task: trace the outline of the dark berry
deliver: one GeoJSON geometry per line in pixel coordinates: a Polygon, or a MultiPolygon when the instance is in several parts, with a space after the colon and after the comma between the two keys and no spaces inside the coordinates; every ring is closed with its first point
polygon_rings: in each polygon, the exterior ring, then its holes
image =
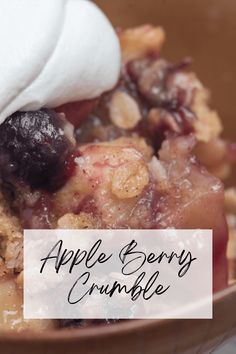
{"type": "Polygon", "coordinates": [[[71,150],[72,144],[63,131],[65,123],[61,116],[51,110],[45,109],[33,112],[17,112],[8,118],[0,126],[0,170],[2,178],[7,181],[15,178],[29,184],[33,188],[57,189],[57,177],[59,176],[58,180],[62,180],[61,176],[63,173],[64,163],[71,150]]]}
{"type": "Polygon", "coordinates": [[[78,328],[84,327],[93,326],[110,325],[119,322],[119,320],[112,319],[114,320],[105,319],[95,320],[91,319],[87,320],[75,319],[67,319],[63,320],[60,320],[59,323],[59,328],[78,328]]]}
{"type": "Polygon", "coordinates": [[[59,323],[59,328],[74,328],[83,327],[83,320],[79,319],[63,319],[65,320],[60,320],[59,323]]]}

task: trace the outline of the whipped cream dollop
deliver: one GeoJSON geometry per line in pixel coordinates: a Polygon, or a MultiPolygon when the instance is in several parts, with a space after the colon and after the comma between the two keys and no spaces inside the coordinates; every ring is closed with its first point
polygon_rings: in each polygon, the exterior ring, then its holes
{"type": "Polygon", "coordinates": [[[119,76],[121,59],[119,41],[111,24],[99,8],[88,0],[0,0],[0,125],[8,116],[17,111],[37,110],[43,107],[53,108],[69,102],[93,98],[112,88],[116,83],[119,76]]]}

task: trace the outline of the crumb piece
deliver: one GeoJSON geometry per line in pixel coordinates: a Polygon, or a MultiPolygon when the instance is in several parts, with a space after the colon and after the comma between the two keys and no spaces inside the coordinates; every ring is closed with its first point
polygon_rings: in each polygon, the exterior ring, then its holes
{"type": "Polygon", "coordinates": [[[231,214],[236,215],[236,188],[230,188],[225,191],[225,204],[226,212],[231,214]]]}
{"type": "MultiPolygon", "coordinates": [[[[110,145],[115,146],[124,146],[131,147],[135,149],[142,154],[142,156],[145,160],[149,161],[153,155],[153,148],[149,145],[147,143],[145,139],[144,138],[136,137],[122,137],[107,143],[109,147],[110,145]]],[[[105,143],[103,143],[103,146],[105,146],[105,143]]]]}
{"type": "Polygon", "coordinates": [[[138,123],[142,118],[140,110],[137,103],[130,95],[125,92],[119,91],[118,91],[113,94],[111,101],[109,105],[110,115],[113,124],[120,128],[125,129],[133,129],[138,123]]]}
{"type": "Polygon", "coordinates": [[[161,130],[163,127],[168,129],[176,133],[181,133],[181,130],[173,115],[171,114],[167,111],[160,108],[153,108],[149,111],[147,119],[148,123],[151,126],[155,127],[156,130],[161,130]]]}
{"type": "Polygon", "coordinates": [[[83,212],[82,212],[78,215],[70,213],[66,214],[59,219],[58,222],[58,228],[61,229],[92,229],[97,228],[98,224],[95,218],[90,214],[83,212]]]}
{"type": "Polygon", "coordinates": [[[165,34],[164,30],[160,27],[156,27],[149,25],[145,25],[133,29],[123,30],[119,33],[121,48],[124,61],[128,61],[142,57],[149,54],[155,53],[159,53],[165,40],[165,34]]]}
{"type": "Polygon", "coordinates": [[[124,165],[119,166],[115,171],[113,176],[112,183],[112,193],[120,199],[124,199],[136,197],[140,195],[145,187],[149,182],[149,175],[147,167],[140,161],[130,162],[124,165]]]}
{"type": "Polygon", "coordinates": [[[197,118],[194,123],[195,133],[196,131],[196,136],[198,141],[207,142],[218,137],[221,133],[223,129],[222,126],[221,121],[217,113],[209,108],[208,104],[209,98],[209,94],[208,90],[207,90],[202,87],[201,89],[197,89],[194,96],[193,102],[191,107],[193,112],[196,114],[197,118]]]}

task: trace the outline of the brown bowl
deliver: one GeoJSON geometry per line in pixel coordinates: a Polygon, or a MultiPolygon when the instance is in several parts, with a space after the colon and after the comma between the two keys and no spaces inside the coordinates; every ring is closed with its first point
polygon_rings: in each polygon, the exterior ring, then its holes
{"type": "MultiPolygon", "coordinates": [[[[195,1],[185,0],[97,0],[97,2],[109,16],[116,26],[129,27],[146,23],[161,24],[166,30],[168,38],[164,52],[165,56],[173,61],[181,59],[185,56],[192,56],[194,60],[194,69],[202,80],[213,92],[213,104],[219,111],[225,126],[225,135],[236,140],[235,123],[234,118],[236,114],[236,50],[234,45],[236,37],[236,2],[232,0],[199,0],[195,1]]],[[[50,354],[54,353],[61,354],[113,354],[127,353],[132,354],[207,353],[211,352],[228,338],[236,333],[236,284],[214,296],[214,320],[151,320],[129,321],[109,326],[93,327],[84,329],[64,330],[44,333],[0,334],[0,352],[6,354],[50,354]]]]}
{"type": "Polygon", "coordinates": [[[209,353],[215,348],[236,333],[236,314],[235,310],[236,300],[236,285],[235,285],[214,296],[214,320],[134,320],[108,326],[94,327],[81,329],[65,330],[35,334],[29,333],[16,334],[12,333],[0,335],[0,343],[1,353],[8,354],[32,354],[50,354],[54,353],[59,354],[118,354],[122,353],[133,354],[155,354],[159,353],[163,354],[182,353],[186,354],[197,353],[209,353]]]}

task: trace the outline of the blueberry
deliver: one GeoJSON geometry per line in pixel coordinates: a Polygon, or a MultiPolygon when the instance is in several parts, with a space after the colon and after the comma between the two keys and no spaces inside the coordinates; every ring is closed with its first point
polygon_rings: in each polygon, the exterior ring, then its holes
{"type": "Polygon", "coordinates": [[[57,189],[57,180],[62,181],[61,175],[63,174],[64,162],[71,150],[71,142],[64,133],[63,129],[65,124],[61,116],[51,110],[43,109],[33,112],[17,112],[6,119],[4,123],[0,125],[0,171],[2,179],[9,182],[13,178],[29,184],[32,188],[57,189]]]}

